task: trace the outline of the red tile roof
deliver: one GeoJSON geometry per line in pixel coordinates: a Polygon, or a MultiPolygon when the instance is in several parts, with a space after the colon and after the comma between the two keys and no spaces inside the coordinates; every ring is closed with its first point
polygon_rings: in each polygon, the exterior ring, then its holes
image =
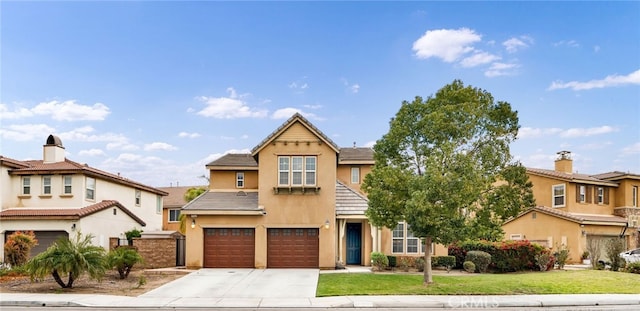
{"type": "Polygon", "coordinates": [[[608,186],[617,187],[618,185],[617,183],[597,178],[589,175],[583,174],[571,174],[558,171],[552,170],[533,168],[527,168],[527,173],[535,175],[548,177],[575,183],[582,183],[608,186]]]}
{"type": "Polygon", "coordinates": [[[552,208],[541,206],[533,207],[526,210],[515,217],[506,221],[505,224],[513,221],[531,212],[540,212],[551,216],[565,219],[574,222],[583,224],[596,223],[600,223],[610,225],[624,226],[627,222],[626,218],[612,215],[598,214],[586,214],[567,212],[556,208],[552,208]]]}
{"type": "Polygon", "coordinates": [[[6,163],[14,166],[10,170],[10,174],[15,175],[48,174],[56,173],[63,174],[80,173],[89,176],[108,180],[117,183],[151,192],[160,195],[166,196],[167,193],[159,189],[139,183],[134,181],[90,166],[86,164],[82,164],[66,159],[60,162],[46,163],[42,160],[34,160],[20,161],[2,157],[3,164],[6,163]]]}
{"type": "Polygon", "coordinates": [[[50,219],[79,219],[112,207],[117,207],[126,214],[137,222],[142,226],[147,225],[144,221],[129,210],[117,201],[113,200],[106,200],[81,208],[11,208],[0,212],[0,219],[4,220],[19,219],[41,219],[45,218],[50,219]]]}

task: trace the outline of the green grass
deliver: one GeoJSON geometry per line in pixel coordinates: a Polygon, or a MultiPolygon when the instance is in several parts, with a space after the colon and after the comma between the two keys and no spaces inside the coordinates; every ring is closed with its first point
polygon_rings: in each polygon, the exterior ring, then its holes
{"type": "Polygon", "coordinates": [[[506,295],[529,294],[592,294],[629,293],[636,294],[640,293],[640,275],[628,273],[595,270],[557,271],[545,272],[512,273],[500,274],[480,274],[453,276],[433,275],[434,283],[427,286],[423,286],[423,276],[411,274],[382,274],[354,273],[320,274],[317,291],[317,297],[330,296],[359,295],[506,295]]]}

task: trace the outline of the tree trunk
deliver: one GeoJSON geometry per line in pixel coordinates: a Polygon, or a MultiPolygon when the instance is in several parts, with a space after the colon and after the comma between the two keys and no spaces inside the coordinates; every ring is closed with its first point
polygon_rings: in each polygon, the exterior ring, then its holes
{"type": "Polygon", "coordinates": [[[66,285],[62,280],[56,269],[55,268],[52,272],[52,275],[57,284],[61,286],[62,288],[66,288],[66,285]]]}
{"type": "Polygon", "coordinates": [[[429,235],[429,237],[425,237],[424,242],[425,240],[425,245],[424,250],[425,248],[424,267],[424,279],[423,283],[425,286],[430,284],[433,283],[432,275],[431,256],[431,251],[432,239],[429,235]]]}
{"type": "Polygon", "coordinates": [[[72,288],[73,284],[73,283],[75,280],[75,278],[72,272],[69,272],[68,282],[66,286],[66,288],[72,288]]]}

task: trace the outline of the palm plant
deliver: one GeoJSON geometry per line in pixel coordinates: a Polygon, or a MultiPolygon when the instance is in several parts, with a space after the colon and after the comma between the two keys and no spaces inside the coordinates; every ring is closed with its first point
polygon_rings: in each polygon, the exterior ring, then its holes
{"type": "Polygon", "coordinates": [[[116,268],[119,274],[120,279],[124,279],[127,278],[134,265],[143,261],[142,257],[134,248],[128,247],[117,247],[109,252],[107,255],[106,260],[107,267],[112,268],[116,268]]]}
{"type": "Polygon", "coordinates": [[[32,281],[36,279],[42,279],[47,275],[51,274],[56,282],[63,288],[72,288],[74,281],[84,273],[88,273],[91,278],[99,280],[104,274],[106,269],[105,262],[105,249],[91,244],[92,234],[82,236],[79,231],[74,239],[60,238],[44,252],[31,259],[25,266],[26,270],[31,277],[32,281]],[[68,278],[66,285],[62,278],[66,275],[68,278]]]}

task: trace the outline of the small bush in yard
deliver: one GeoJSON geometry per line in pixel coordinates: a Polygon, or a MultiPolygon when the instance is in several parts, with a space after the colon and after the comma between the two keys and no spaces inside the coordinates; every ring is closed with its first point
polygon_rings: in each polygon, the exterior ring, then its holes
{"type": "Polygon", "coordinates": [[[558,269],[562,270],[564,267],[568,259],[570,254],[569,250],[566,245],[561,245],[557,247],[557,251],[555,252],[554,256],[556,260],[556,264],[558,265],[558,269]]]}
{"type": "Polygon", "coordinates": [[[640,262],[635,262],[627,264],[626,269],[625,271],[630,273],[639,274],[640,274],[640,262]]]}
{"type": "Polygon", "coordinates": [[[380,252],[372,252],[371,254],[371,258],[372,264],[376,267],[378,271],[382,271],[383,270],[389,265],[389,261],[387,256],[384,254],[380,252]]]}
{"type": "Polygon", "coordinates": [[[463,268],[466,272],[473,273],[474,273],[476,269],[476,265],[471,261],[465,261],[463,264],[463,268]]]}
{"type": "Polygon", "coordinates": [[[448,272],[456,266],[456,257],[454,256],[433,256],[432,259],[432,267],[445,267],[448,272]]]}
{"type": "Polygon", "coordinates": [[[407,257],[401,257],[400,260],[400,264],[399,266],[403,271],[408,272],[411,264],[411,260],[407,257]]]}
{"type": "Polygon", "coordinates": [[[423,272],[425,267],[425,263],[424,258],[420,257],[418,259],[417,257],[414,263],[415,267],[416,268],[418,272],[423,272]]]}
{"type": "Polygon", "coordinates": [[[541,271],[546,271],[548,270],[553,257],[552,256],[550,252],[551,251],[546,250],[545,251],[538,254],[535,259],[536,259],[536,263],[541,271]]]}
{"type": "Polygon", "coordinates": [[[469,251],[466,256],[465,261],[470,261],[474,263],[478,272],[482,273],[486,273],[491,262],[491,256],[489,253],[482,251],[469,251]]]}
{"type": "Polygon", "coordinates": [[[619,254],[624,251],[625,246],[624,245],[624,241],[621,239],[613,239],[608,241],[605,247],[606,255],[610,262],[611,270],[613,271],[617,271],[621,268],[624,268],[625,261],[619,254]]]}
{"type": "Polygon", "coordinates": [[[110,268],[116,268],[119,274],[120,279],[124,279],[127,278],[134,265],[143,261],[142,257],[134,248],[121,246],[114,249],[109,252],[106,257],[107,266],[110,268]]]}
{"type": "Polygon", "coordinates": [[[397,266],[397,257],[395,256],[387,256],[388,260],[388,264],[387,266],[392,268],[397,266]]]}
{"type": "Polygon", "coordinates": [[[7,237],[7,241],[4,245],[4,252],[7,263],[12,266],[20,266],[24,264],[28,261],[31,249],[38,244],[37,240],[33,231],[16,231],[7,237]]]}

